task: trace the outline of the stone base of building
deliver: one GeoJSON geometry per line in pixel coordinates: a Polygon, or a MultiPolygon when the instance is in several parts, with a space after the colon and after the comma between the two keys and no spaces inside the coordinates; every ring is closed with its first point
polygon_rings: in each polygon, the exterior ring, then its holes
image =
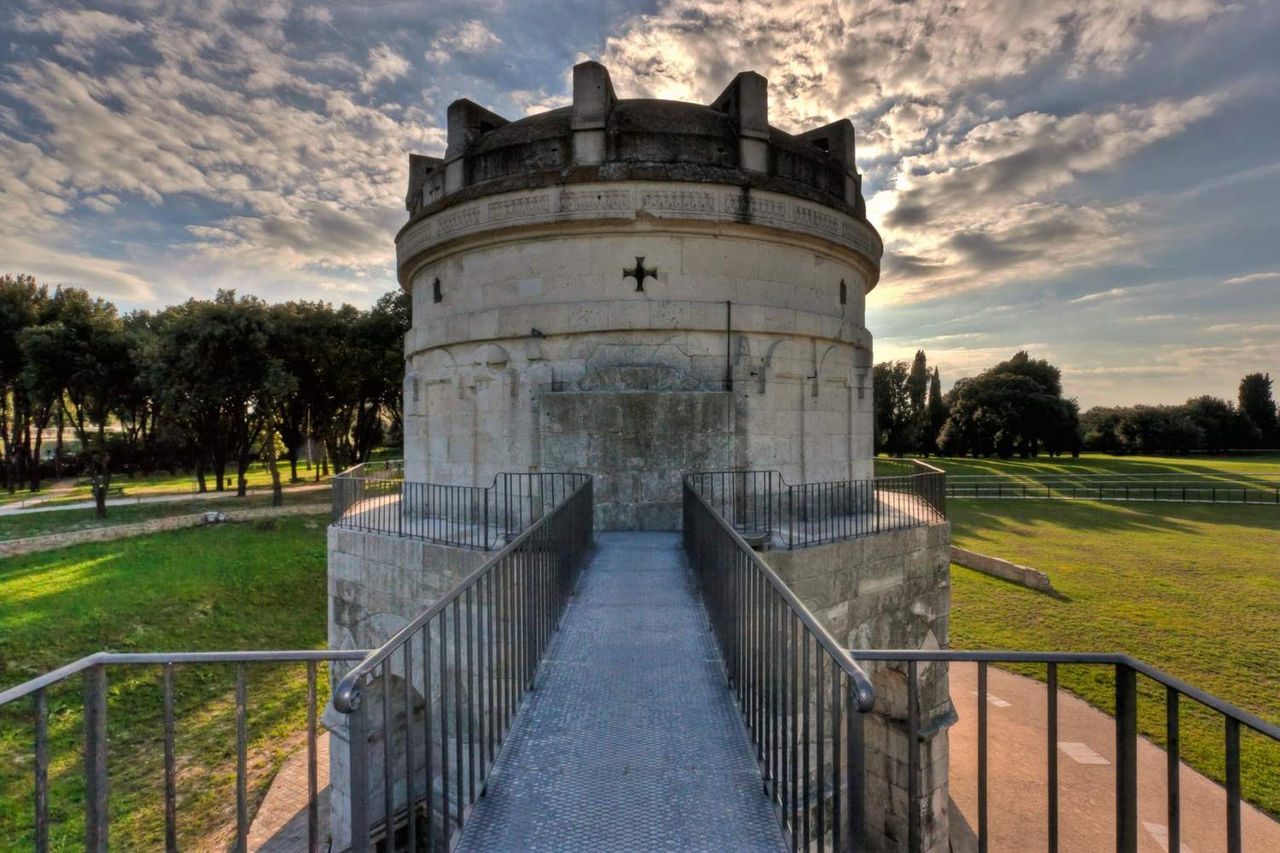
{"type": "MultiPolygon", "coordinates": [[[[491,556],[493,552],[436,545],[417,539],[330,527],[328,533],[329,646],[335,649],[376,649],[491,556]]],[[[425,757],[428,753],[423,734],[428,696],[434,721],[442,719],[440,684],[424,685],[419,644],[413,652],[419,664],[406,674],[400,658],[394,655],[387,679],[393,735],[392,754],[400,764],[392,769],[395,803],[400,807],[407,801],[404,732],[414,732],[415,790],[425,790],[425,757]],[[404,724],[410,714],[414,724],[404,724]]],[[[322,721],[331,734],[330,765],[330,826],[335,850],[345,849],[350,839],[350,792],[347,788],[351,747],[347,717],[328,706],[322,721]]],[[[371,679],[364,698],[368,724],[365,748],[371,779],[381,779],[384,753],[382,718],[383,677],[371,679]]],[[[367,808],[371,823],[382,821],[383,793],[380,785],[368,795],[367,808]]],[[[331,683],[336,685],[347,671],[347,665],[337,664],[331,668],[331,683]]],[[[439,768],[434,767],[430,777],[438,784],[439,768]]],[[[441,752],[438,740],[431,751],[438,757],[441,752]]]]}
{"type": "MultiPolygon", "coordinates": [[[[763,557],[822,623],[849,648],[856,649],[939,649],[947,644],[950,600],[949,523],[889,532],[805,549],[768,551],[763,557]]],[[[918,665],[921,740],[919,752],[920,795],[911,803],[908,785],[908,705],[906,663],[870,663],[866,665],[876,690],[876,706],[866,723],[866,813],[869,851],[906,851],[910,814],[920,814],[922,850],[944,853],[949,849],[947,772],[948,758],[947,728],[955,719],[949,696],[946,664],[918,665]]]]}

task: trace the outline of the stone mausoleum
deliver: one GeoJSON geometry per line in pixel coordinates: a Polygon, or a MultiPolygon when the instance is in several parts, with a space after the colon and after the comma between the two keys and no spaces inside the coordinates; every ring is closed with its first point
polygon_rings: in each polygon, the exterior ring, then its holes
{"type": "Polygon", "coordinates": [[[865,218],[851,124],[847,119],[794,136],[769,126],[767,81],[756,73],[741,73],[712,105],[616,97],[605,67],[588,61],[574,68],[573,105],[512,121],[460,99],[448,110],[448,146],[444,159],[413,156],[407,201],[411,219],[396,238],[400,282],[412,292],[413,325],[406,342],[405,425],[406,479],[482,485],[502,471],[587,471],[596,477],[597,522],[606,529],[676,529],[680,475],[686,471],[736,468],[777,469],[792,483],[870,477],[872,449],[871,339],[864,326],[864,300],[878,280],[882,241],[865,218]]]}
{"type": "MultiPolygon", "coordinates": [[[[768,83],[755,72],[740,73],[710,105],[617,97],[604,66],[588,61],[574,67],[572,105],[512,121],[463,99],[450,105],[445,157],[411,156],[407,200],[409,220],[396,237],[399,280],[412,293],[412,327],[406,338],[404,482],[483,487],[508,472],[578,472],[592,475],[596,529],[675,531],[681,527],[681,477],[694,471],[772,470],[789,484],[866,480],[873,477],[872,340],[863,320],[867,294],[877,285],[883,244],[865,214],[852,125],[847,119],[794,135],[770,126],[768,83]]],[[[937,648],[946,644],[949,606],[948,529],[944,521],[811,547],[766,551],[762,555],[839,641],[853,648],[937,648]]],[[[375,648],[493,553],[405,535],[419,506],[405,486],[395,533],[336,522],[329,535],[330,643],[333,648],[375,648]]],[[[867,730],[867,820],[877,850],[905,849],[908,811],[924,814],[923,850],[947,850],[946,728],[952,717],[944,666],[921,667],[921,762],[924,784],[910,804],[905,780],[907,692],[901,667],[870,666],[877,690],[876,712],[867,730]]],[[[333,837],[340,848],[346,833],[344,721],[331,712],[325,719],[334,734],[333,837]]],[[[413,695],[437,701],[411,672],[413,695]]]]}

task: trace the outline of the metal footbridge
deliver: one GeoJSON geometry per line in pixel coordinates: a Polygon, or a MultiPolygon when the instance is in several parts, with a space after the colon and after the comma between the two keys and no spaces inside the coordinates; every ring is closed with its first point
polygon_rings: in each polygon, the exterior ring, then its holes
{"type": "Polygon", "coordinates": [[[654,850],[777,851],[785,846],[779,824],[764,792],[752,748],[726,685],[722,666],[676,533],[603,533],[549,649],[530,696],[515,723],[489,778],[485,796],[478,802],[463,831],[459,851],[650,851],[654,850]]]}

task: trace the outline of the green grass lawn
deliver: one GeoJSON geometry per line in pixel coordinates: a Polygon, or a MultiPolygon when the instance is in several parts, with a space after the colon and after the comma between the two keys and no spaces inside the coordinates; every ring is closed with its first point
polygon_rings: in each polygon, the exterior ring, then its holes
{"type": "MultiPolygon", "coordinates": [[[[243,498],[221,498],[195,497],[189,500],[147,504],[129,504],[109,507],[107,519],[99,519],[93,509],[76,509],[6,515],[0,515],[0,541],[63,532],[124,524],[160,518],[212,511],[227,512],[237,510],[271,507],[271,494],[263,494],[250,494],[243,498]]],[[[305,505],[314,506],[317,513],[328,512],[330,497],[328,491],[309,491],[294,495],[285,491],[285,506],[305,505]]]]}
{"type": "MultiPolygon", "coordinates": [[[[97,650],[143,651],[324,648],[326,635],[325,517],[321,515],[186,530],[67,549],[0,561],[0,686],[8,687],[97,650]]],[[[176,672],[180,844],[185,848],[225,847],[226,831],[234,825],[234,670],[230,667],[179,667],[176,672]]],[[[108,672],[112,849],[163,848],[162,729],[159,668],[114,668],[108,672]]],[[[305,725],[305,665],[248,668],[251,791],[255,802],[305,725]]],[[[83,846],[82,684],[76,677],[50,693],[52,848],[75,851],[83,846]]],[[[0,712],[0,849],[31,849],[31,704],[22,701],[0,712]]],[[[322,666],[321,696],[328,692],[322,666]]]]}
{"type": "MultiPolygon", "coordinates": [[[[963,648],[1125,652],[1275,723],[1280,717],[1280,507],[1014,500],[996,501],[951,500],[948,505],[955,544],[1047,571],[1061,599],[1042,594],[954,566],[950,644],[963,648]]],[[[1280,814],[1280,747],[1246,732],[1241,741],[1244,796],[1275,814],[1280,814]]],[[[1220,780],[1224,763],[1222,718],[1183,701],[1183,757],[1220,780]]],[[[1071,666],[1060,670],[1062,684],[1104,710],[1113,709],[1113,674],[1101,667],[1071,666]]],[[[1162,744],[1165,719],[1163,689],[1140,678],[1140,722],[1143,732],[1162,744]]],[[[1043,666],[1020,669],[1043,679],[1043,666]]]]}
{"type": "MultiPolygon", "coordinates": [[[[1130,480],[1136,483],[1149,479],[1189,481],[1220,480],[1225,482],[1258,481],[1280,482],[1280,455],[1247,455],[1227,457],[1192,456],[1182,457],[1142,456],[1114,456],[1103,454],[1083,454],[1079,458],[1042,456],[1032,459],[990,459],[931,457],[925,461],[944,469],[952,479],[960,481],[972,476],[997,476],[1016,482],[1058,481],[1105,476],[1109,481],[1122,482],[1130,480]]],[[[877,472],[884,474],[897,474],[906,460],[883,457],[877,458],[877,472]]]]}

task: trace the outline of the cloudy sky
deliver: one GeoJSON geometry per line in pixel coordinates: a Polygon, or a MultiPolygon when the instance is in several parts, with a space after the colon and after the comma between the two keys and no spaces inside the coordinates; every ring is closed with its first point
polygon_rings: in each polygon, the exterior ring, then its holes
{"type": "Polygon", "coordinates": [[[438,0],[307,3],[284,0],[124,0],[92,3],[0,0],[0,272],[29,272],[50,283],[78,284],[127,308],[156,306],[230,287],[271,299],[316,298],[367,304],[394,285],[392,236],[402,220],[407,152],[442,153],[446,104],[463,95],[511,117],[568,103],[571,64],[590,57],[607,63],[620,94],[711,101],[737,70],[755,69],[770,79],[772,123],[793,132],[848,115],[855,125],[870,214],[887,242],[885,270],[868,312],[879,358],[906,357],[923,346],[948,384],[1024,347],[1063,366],[1067,390],[1084,403],[1179,401],[1200,392],[1231,396],[1244,371],[1280,371],[1280,6],[1266,0],[1036,0],[804,3],[787,0],[438,0]]]}

